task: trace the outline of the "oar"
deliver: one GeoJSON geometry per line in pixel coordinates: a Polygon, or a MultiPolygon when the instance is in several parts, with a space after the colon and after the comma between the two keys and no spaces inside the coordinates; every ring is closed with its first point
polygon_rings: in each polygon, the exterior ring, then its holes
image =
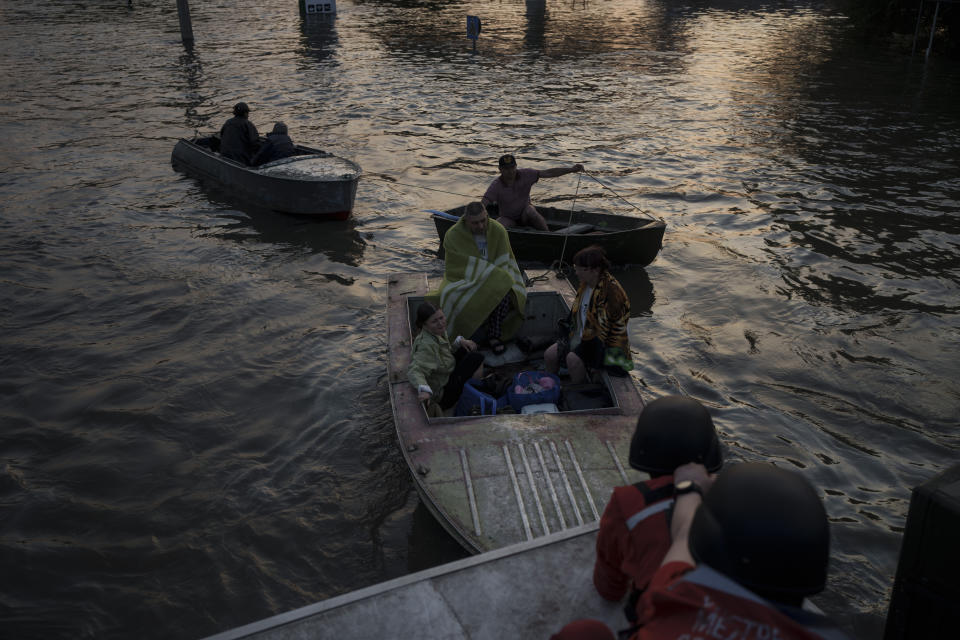
{"type": "Polygon", "coordinates": [[[430,209],[423,210],[437,217],[456,222],[461,218],[457,216],[443,211],[430,209]]]}

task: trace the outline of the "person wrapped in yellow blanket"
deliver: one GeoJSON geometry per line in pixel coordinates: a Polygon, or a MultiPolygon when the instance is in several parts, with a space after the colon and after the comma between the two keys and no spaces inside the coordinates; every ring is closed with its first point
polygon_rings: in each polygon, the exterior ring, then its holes
{"type": "Polygon", "coordinates": [[[526,289],[505,228],[497,222],[489,219],[485,207],[478,201],[467,206],[461,219],[448,230],[444,237],[445,265],[444,277],[439,289],[428,297],[437,301],[446,315],[449,335],[471,337],[483,324],[486,328],[487,339],[493,353],[500,354],[505,350],[504,342],[510,339],[522,325],[526,299],[526,289]]]}

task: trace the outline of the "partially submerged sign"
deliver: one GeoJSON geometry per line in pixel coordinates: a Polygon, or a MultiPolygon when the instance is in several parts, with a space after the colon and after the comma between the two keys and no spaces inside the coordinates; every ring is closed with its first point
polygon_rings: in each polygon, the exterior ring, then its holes
{"type": "Polygon", "coordinates": [[[481,31],[481,22],[480,17],[468,15],[466,19],[467,33],[467,37],[475,41],[477,40],[481,31]]]}
{"type": "Polygon", "coordinates": [[[336,14],[336,0],[300,0],[301,12],[307,15],[326,14],[336,14]]]}

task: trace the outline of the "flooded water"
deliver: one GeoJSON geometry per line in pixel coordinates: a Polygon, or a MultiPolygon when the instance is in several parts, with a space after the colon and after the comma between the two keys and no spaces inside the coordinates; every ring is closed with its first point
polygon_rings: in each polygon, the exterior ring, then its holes
{"type": "Polygon", "coordinates": [[[889,597],[911,489],[957,461],[960,207],[960,74],[955,65],[861,45],[844,16],[819,3],[627,0],[339,1],[335,20],[301,20],[295,0],[192,2],[195,47],[181,45],[175,2],[163,0],[0,1],[0,128],[6,146],[0,172],[0,515],[0,635],[6,638],[197,638],[463,556],[419,504],[396,443],[385,377],[385,291],[390,272],[441,272],[434,227],[424,209],[453,207],[483,194],[501,152],[517,153],[521,166],[544,168],[583,162],[590,174],[544,180],[533,189],[537,202],[664,218],[668,224],[662,253],[650,267],[616,272],[632,297],[631,343],[644,396],[687,393],[709,405],[731,460],[770,460],[801,472],[820,489],[833,524],[833,560],[828,591],[815,600],[862,639],[878,635],[889,597]],[[329,225],[257,211],[170,169],[170,155],[177,138],[217,130],[238,100],[246,100],[261,133],[282,119],[296,141],[355,160],[363,169],[353,220],[329,225]],[[465,15],[480,15],[484,25],[475,53],[465,35],[465,15]]]}

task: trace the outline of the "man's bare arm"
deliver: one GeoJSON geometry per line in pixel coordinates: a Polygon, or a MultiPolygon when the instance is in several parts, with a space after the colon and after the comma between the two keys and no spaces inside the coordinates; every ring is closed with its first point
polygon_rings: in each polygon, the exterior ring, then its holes
{"type": "Polygon", "coordinates": [[[541,178],[548,178],[557,177],[571,173],[580,172],[584,170],[583,164],[576,164],[570,167],[560,167],[542,170],[539,171],[541,178]]]}
{"type": "MultiPolygon", "coordinates": [[[[672,541],[671,546],[662,561],[661,566],[673,562],[683,562],[689,564],[696,564],[690,552],[688,544],[690,530],[695,513],[702,501],[701,495],[694,491],[676,496],[671,524],[671,533],[672,541]]],[[[677,468],[674,473],[674,487],[687,480],[694,482],[705,493],[712,483],[712,479],[703,465],[695,463],[689,463],[677,468]]]]}

